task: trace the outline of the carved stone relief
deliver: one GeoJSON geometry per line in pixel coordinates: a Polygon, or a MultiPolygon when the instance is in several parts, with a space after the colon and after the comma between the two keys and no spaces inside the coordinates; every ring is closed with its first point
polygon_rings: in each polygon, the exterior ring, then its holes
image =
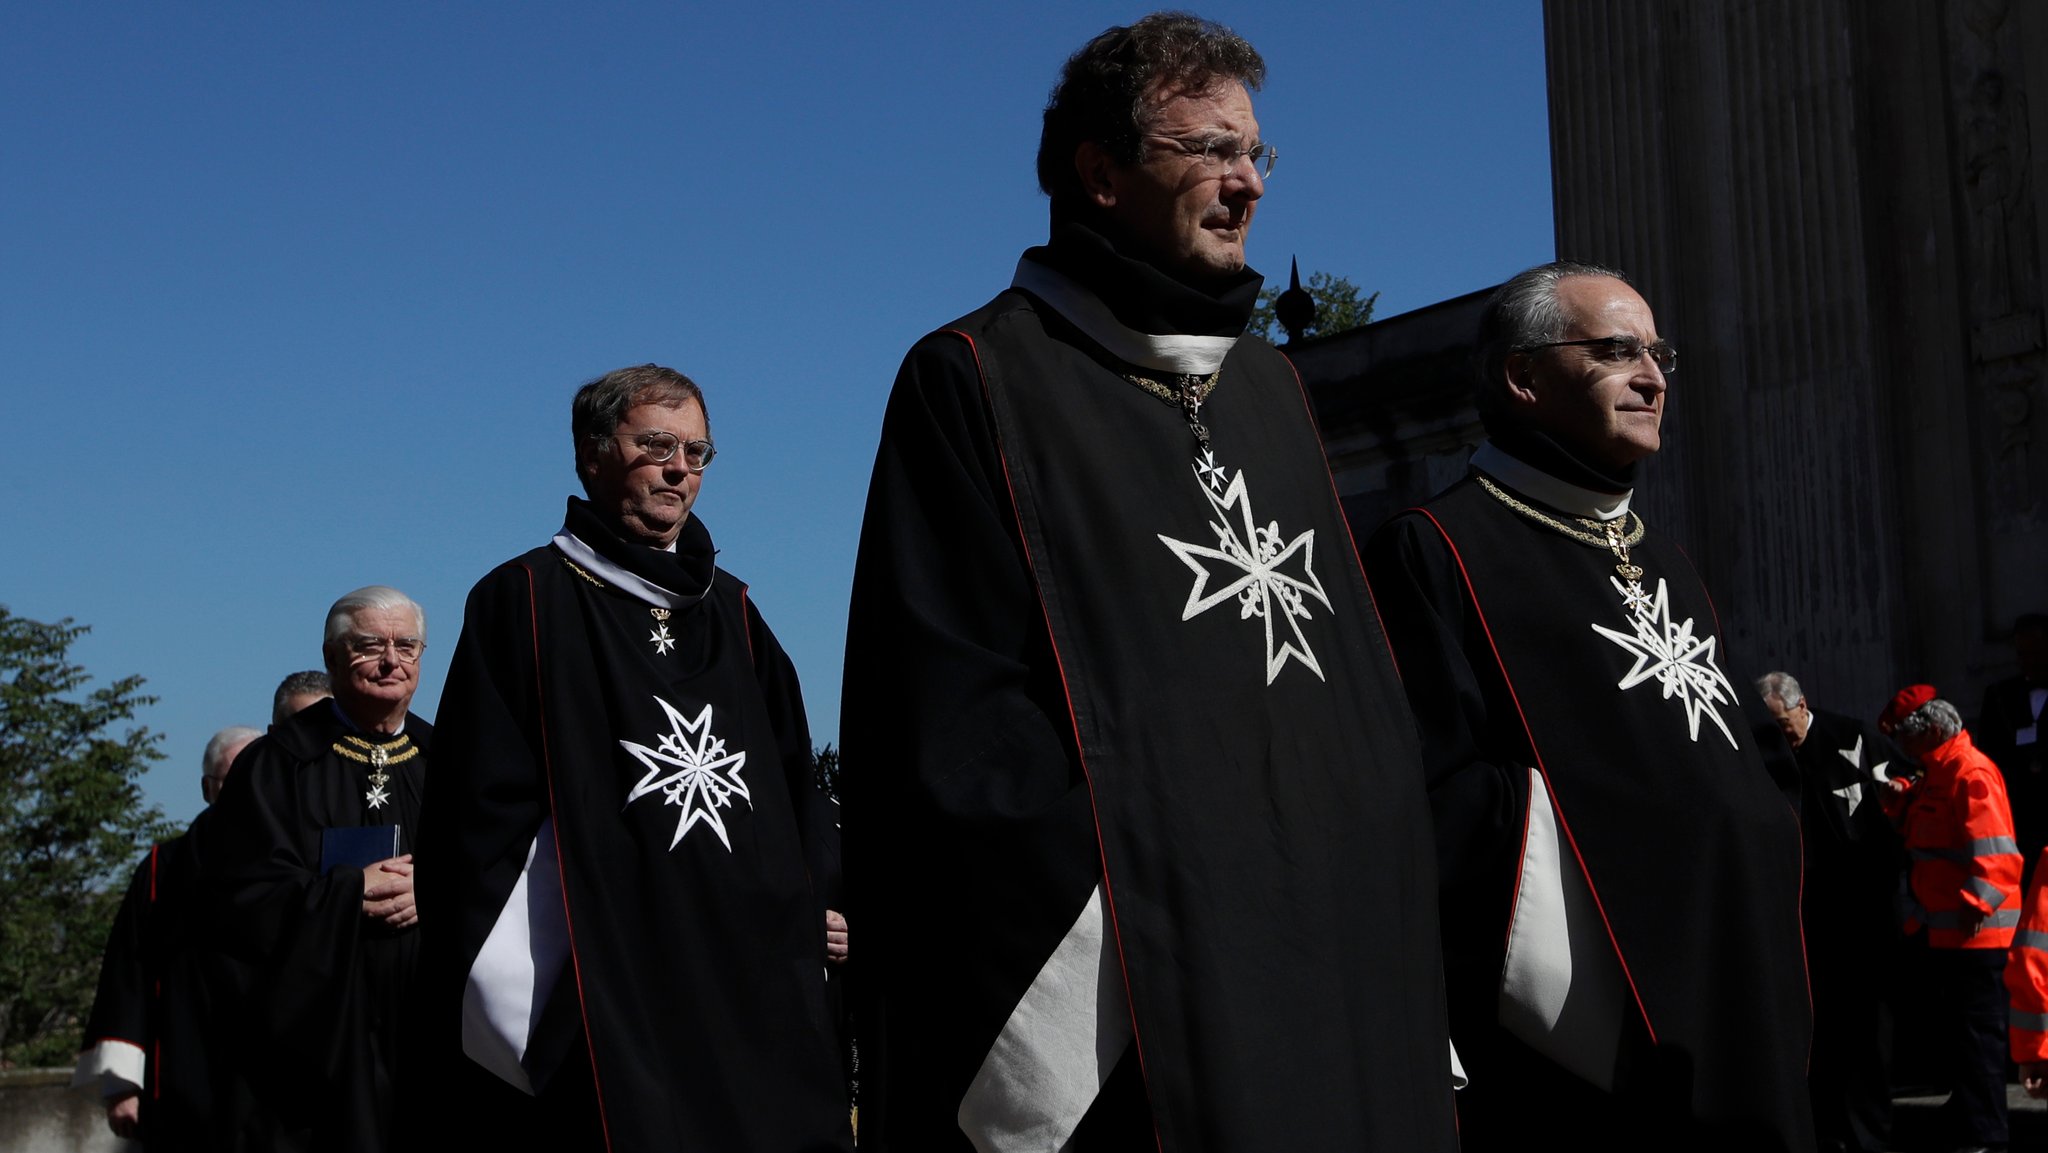
{"type": "Polygon", "coordinates": [[[2032,451],[2038,420],[2037,396],[2044,374],[2042,301],[2038,240],[2039,215],[2033,178],[2030,116],[2016,17],[2010,0],[1954,0],[1948,8],[1949,82],[1966,245],[1962,267],[1971,338],[1973,396],[1982,416],[1979,449],[1987,455],[1984,492],[1992,532],[2002,534],[2028,531],[2042,526],[2040,455],[2032,451]]]}

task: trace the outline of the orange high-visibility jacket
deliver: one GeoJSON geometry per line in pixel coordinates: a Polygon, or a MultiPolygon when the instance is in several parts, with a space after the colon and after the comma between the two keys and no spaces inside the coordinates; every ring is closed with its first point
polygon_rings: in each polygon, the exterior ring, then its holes
{"type": "Polygon", "coordinates": [[[1967,732],[1961,732],[1921,758],[1927,777],[1912,794],[1902,829],[1910,863],[1910,886],[1913,905],[1906,927],[1909,934],[1919,925],[1926,925],[1931,948],[2009,948],[2020,917],[2020,880],[2024,862],[2018,850],[2002,775],[1993,762],[1976,749],[1967,732]],[[1984,916],[1977,933],[1966,936],[1961,926],[1965,906],[1984,916]]]}
{"type": "Polygon", "coordinates": [[[2014,937],[2004,977],[2010,996],[2009,1032],[2012,1058],[2016,1063],[2048,1062],[2048,886],[2048,850],[2044,850],[2028,890],[2022,918],[2014,937]]]}

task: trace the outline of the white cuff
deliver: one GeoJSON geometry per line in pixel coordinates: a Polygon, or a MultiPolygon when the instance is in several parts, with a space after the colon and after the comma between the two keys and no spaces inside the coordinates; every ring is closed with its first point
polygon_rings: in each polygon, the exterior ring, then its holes
{"type": "Polygon", "coordinates": [[[104,1099],[142,1091],[146,1077],[146,1053],[141,1047],[130,1042],[114,1039],[105,1039],[80,1053],[70,1085],[75,1089],[97,1084],[104,1099]]]}

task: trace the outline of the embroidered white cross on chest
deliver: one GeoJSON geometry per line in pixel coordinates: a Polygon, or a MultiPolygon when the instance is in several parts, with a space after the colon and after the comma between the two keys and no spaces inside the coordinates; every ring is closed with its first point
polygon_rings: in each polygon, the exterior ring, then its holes
{"type": "Polygon", "coordinates": [[[1229,600],[1237,601],[1241,619],[1260,618],[1264,626],[1266,684],[1272,684],[1290,658],[1299,661],[1320,679],[1326,679],[1302,631],[1300,622],[1311,619],[1310,598],[1334,613],[1333,607],[1313,569],[1315,532],[1312,528],[1285,540],[1276,520],[1262,527],[1255,523],[1248,486],[1242,469],[1226,480],[1228,469],[1217,464],[1209,452],[1192,467],[1216,519],[1208,526],[1217,539],[1214,546],[1182,541],[1158,533],[1158,539],[1194,573],[1194,582],[1182,611],[1185,622],[1229,600]],[[1286,636],[1276,626],[1276,621],[1285,625],[1286,636]]]}
{"type": "Polygon", "coordinates": [[[1672,621],[1667,582],[1660,578],[1647,603],[1630,595],[1630,588],[1617,578],[1609,577],[1616,591],[1623,595],[1631,631],[1625,632],[1594,624],[1592,630],[1619,646],[1635,660],[1616,686],[1624,692],[1652,679],[1660,686],[1664,699],[1678,698],[1686,710],[1690,739],[1698,742],[1701,718],[1710,720],[1734,748],[1740,748],[1719,708],[1736,702],[1734,686],[1714,661],[1719,638],[1694,636],[1694,620],[1672,621]]]}
{"type": "Polygon", "coordinates": [[[673,849],[696,824],[706,824],[730,852],[731,845],[720,809],[730,808],[735,795],[751,807],[750,791],[740,775],[746,762],[746,751],[728,752],[725,741],[711,733],[713,707],[708,704],[691,720],[663,699],[654,697],[671,722],[671,731],[659,736],[656,748],[621,739],[618,743],[645,766],[647,771],[628,793],[627,804],[657,790],[663,793],[665,803],[679,806],[683,811],[669,848],[673,849]]]}

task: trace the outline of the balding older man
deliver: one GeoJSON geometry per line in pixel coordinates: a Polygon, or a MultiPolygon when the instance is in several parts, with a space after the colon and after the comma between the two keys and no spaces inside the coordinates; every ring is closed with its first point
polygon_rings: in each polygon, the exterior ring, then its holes
{"type": "Polygon", "coordinates": [[[1767,770],[1735,679],[1708,594],[1683,553],[1630,508],[1638,464],[1657,451],[1676,356],[1646,302],[1617,271],[1561,261],[1524,271],[1497,290],[1482,315],[1479,406],[1490,440],[1472,456],[1472,475],[1423,507],[1394,518],[1366,547],[1367,570],[1420,729],[1440,859],[1452,1035],[1473,1076],[1459,1109],[1466,1151],[1556,1145],[1580,1150],[1640,1148],[1648,1130],[1669,1148],[1811,1149],[1814,1139],[1804,1085],[1809,1010],[1799,926],[1800,838],[1790,788],[1767,770]]]}
{"type": "MultiPolygon", "coordinates": [[[[98,1085],[104,1099],[109,1127],[117,1137],[140,1141],[150,1149],[211,1148],[212,1087],[207,1018],[217,1005],[220,981],[200,959],[193,918],[199,820],[187,832],[153,846],[137,866],[108,937],[97,989],[74,1074],[73,1086],[98,1085]]],[[[216,800],[234,760],[262,731],[248,726],[230,726],[215,733],[202,752],[201,794],[209,805],[216,800]]]]}

